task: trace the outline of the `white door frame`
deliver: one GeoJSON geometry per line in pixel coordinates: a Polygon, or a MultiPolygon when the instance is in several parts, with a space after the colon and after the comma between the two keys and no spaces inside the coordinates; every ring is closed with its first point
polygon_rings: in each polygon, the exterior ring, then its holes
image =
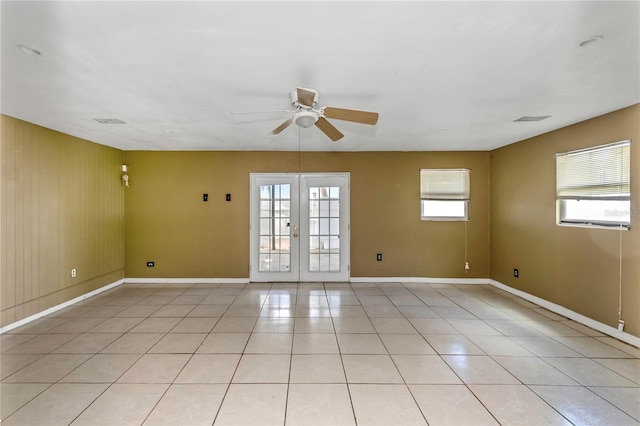
{"type": "Polygon", "coordinates": [[[250,173],[250,282],[317,281],[348,281],[350,276],[350,216],[349,173],[250,173]],[[259,271],[260,251],[260,185],[285,184],[291,184],[291,225],[289,229],[290,241],[290,269],[286,271],[275,271],[269,272],[259,271]],[[339,270],[331,271],[310,271],[310,250],[309,187],[339,187],[339,256],[339,270]]]}

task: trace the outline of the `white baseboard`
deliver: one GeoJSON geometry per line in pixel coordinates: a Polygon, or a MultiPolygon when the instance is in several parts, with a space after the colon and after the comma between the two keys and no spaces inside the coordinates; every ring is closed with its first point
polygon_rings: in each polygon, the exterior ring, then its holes
{"type": "MultiPolygon", "coordinates": [[[[488,284],[536,304],[557,314],[570,319],[634,346],[640,348],[640,338],[625,332],[621,332],[616,328],[597,321],[559,305],[517,289],[510,287],[495,280],[487,278],[438,278],[416,277],[351,277],[349,281],[353,283],[369,283],[373,282],[388,283],[392,282],[446,284],[488,284]]],[[[99,288],[95,290],[0,328],[0,334],[4,333],[67,307],[125,283],[139,283],[143,284],[164,283],[191,284],[206,283],[217,284],[224,283],[245,284],[250,283],[250,278],[125,278],[99,288]]]]}
{"type": "Polygon", "coordinates": [[[369,283],[374,282],[387,283],[392,282],[444,284],[488,284],[522,298],[557,314],[565,317],[598,331],[634,346],[640,348],[640,338],[625,332],[620,332],[616,327],[610,326],[554,303],[514,288],[510,287],[495,280],[487,278],[437,278],[415,277],[351,277],[349,282],[356,283],[369,283]]]}
{"type": "Polygon", "coordinates": [[[198,284],[202,283],[207,284],[224,284],[228,283],[237,284],[246,284],[250,282],[249,278],[126,278],[123,280],[127,283],[136,284],[140,283],[143,284],[198,284]]]}
{"type": "Polygon", "coordinates": [[[610,326],[590,318],[559,305],[517,289],[511,287],[489,278],[489,284],[500,289],[515,295],[536,304],[557,314],[570,319],[622,341],[634,346],[640,348],[640,338],[625,332],[621,332],[615,327],[610,326]]]}
{"type": "Polygon", "coordinates": [[[485,278],[439,278],[417,277],[351,277],[349,281],[353,283],[369,283],[373,282],[388,283],[392,282],[417,283],[446,284],[489,284],[489,279],[485,278]]]}
{"type": "Polygon", "coordinates": [[[111,289],[125,283],[125,279],[122,279],[99,288],[70,300],[37,313],[0,328],[0,335],[23,325],[53,313],[103,292],[111,289]]]}

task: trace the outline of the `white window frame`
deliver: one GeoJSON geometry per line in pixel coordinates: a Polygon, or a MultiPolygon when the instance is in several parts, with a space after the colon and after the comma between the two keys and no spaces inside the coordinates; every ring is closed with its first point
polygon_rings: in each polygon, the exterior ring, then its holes
{"type": "Polygon", "coordinates": [[[575,226],[580,227],[629,230],[631,225],[630,157],[631,139],[617,142],[579,150],[556,154],[556,223],[560,226],[575,226]],[[571,209],[576,209],[582,201],[585,206],[572,217],[568,216],[571,209]]]}
{"type": "Polygon", "coordinates": [[[420,210],[421,220],[430,221],[469,221],[470,180],[470,169],[420,169],[420,210]],[[464,207],[464,211],[463,215],[428,214],[425,210],[427,203],[442,204],[456,204],[463,203],[464,207]]]}

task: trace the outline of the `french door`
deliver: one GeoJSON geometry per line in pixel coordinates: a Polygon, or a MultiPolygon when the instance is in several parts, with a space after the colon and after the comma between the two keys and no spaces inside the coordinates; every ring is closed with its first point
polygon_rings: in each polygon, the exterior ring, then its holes
{"type": "Polygon", "coordinates": [[[311,174],[251,174],[250,272],[252,281],[349,281],[349,173],[311,174]]]}

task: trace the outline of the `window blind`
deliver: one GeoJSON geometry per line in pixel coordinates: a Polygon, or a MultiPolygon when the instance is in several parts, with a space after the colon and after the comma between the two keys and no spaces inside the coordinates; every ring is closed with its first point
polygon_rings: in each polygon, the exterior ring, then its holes
{"type": "Polygon", "coordinates": [[[469,200],[470,184],[469,169],[422,169],[420,172],[420,191],[422,200],[469,200]]]}
{"type": "Polygon", "coordinates": [[[630,200],[630,140],[616,143],[589,149],[564,153],[556,155],[556,175],[557,199],[592,200],[630,200]]]}

